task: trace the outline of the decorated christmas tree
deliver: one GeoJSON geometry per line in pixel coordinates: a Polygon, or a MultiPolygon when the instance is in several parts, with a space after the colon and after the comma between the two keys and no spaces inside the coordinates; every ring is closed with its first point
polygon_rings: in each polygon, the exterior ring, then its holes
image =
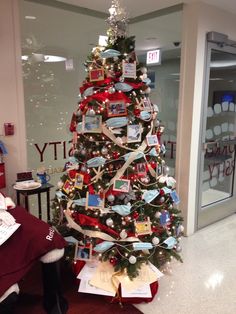
{"type": "Polygon", "coordinates": [[[108,36],[106,46],[98,46],[93,49],[84,64],[86,69],[87,75],[80,89],[81,98],[71,120],[70,130],[73,134],[72,154],[65,166],[65,172],[58,184],[58,189],[53,203],[54,213],[54,221],[59,231],[66,235],[71,235],[79,241],[79,247],[78,258],[86,261],[97,260],[108,263],[114,268],[114,272],[119,272],[124,274],[132,280],[139,276],[140,269],[149,262],[158,268],[173,258],[181,260],[179,253],[180,249],[179,238],[183,232],[182,217],[174,205],[179,203],[179,199],[175,189],[176,185],[175,179],[168,175],[168,169],[164,160],[165,149],[161,138],[164,128],[158,119],[158,106],[151,101],[149,97],[151,80],[147,77],[147,69],[139,63],[135,51],[135,38],[127,36],[127,19],[126,14],[117,0],[113,0],[110,10],[108,36]]]}

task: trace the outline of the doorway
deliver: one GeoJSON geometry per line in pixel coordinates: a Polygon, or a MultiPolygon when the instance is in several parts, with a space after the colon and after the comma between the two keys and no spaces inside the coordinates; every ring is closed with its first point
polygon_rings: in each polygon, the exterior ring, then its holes
{"type": "Polygon", "coordinates": [[[223,43],[216,43],[208,42],[208,49],[206,69],[206,78],[204,104],[202,124],[202,149],[200,158],[199,193],[198,229],[215,222],[228,216],[236,211],[235,157],[236,139],[236,48],[223,43]]]}

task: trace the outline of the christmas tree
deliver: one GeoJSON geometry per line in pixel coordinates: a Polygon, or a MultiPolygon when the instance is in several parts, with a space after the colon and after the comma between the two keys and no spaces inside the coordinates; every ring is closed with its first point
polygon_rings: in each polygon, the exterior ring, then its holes
{"type": "Polygon", "coordinates": [[[174,206],[180,201],[175,189],[176,183],[174,178],[168,175],[168,169],[164,160],[165,149],[161,139],[164,128],[158,119],[158,107],[149,98],[151,80],[147,76],[147,69],[139,63],[135,51],[135,37],[126,35],[127,25],[127,19],[126,14],[117,0],[113,0],[110,11],[107,45],[94,47],[85,63],[87,75],[80,89],[81,98],[71,120],[70,130],[73,134],[72,149],[71,157],[65,166],[65,172],[58,184],[58,189],[53,203],[54,213],[54,221],[59,231],[66,235],[73,235],[80,243],[88,255],[86,259],[96,258],[102,261],[108,261],[114,268],[115,272],[123,272],[131,279],[138,277],[141,266],[149,262],[158,267],[175,258],[181,261],[179,239],[183,230],[181,212],[174,206]]]}

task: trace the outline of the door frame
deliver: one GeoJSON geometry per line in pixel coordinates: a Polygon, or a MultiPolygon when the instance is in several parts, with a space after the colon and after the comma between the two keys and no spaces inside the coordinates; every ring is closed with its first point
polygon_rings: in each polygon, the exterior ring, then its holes
{"type": "MultiPolygon", "coordinates": [[[[200,229],[208,225],[218,221],[236,212],[236,208],[233,209],[235,205],[236,201],[236,183],[234,182],[233,192],[233,196],[229,198],[225,199],[219,201],[206,206],[205,213],[202,209],[201,202],[202,204],[202,191],[203,193],[202,184],[203,177],[204,159],[205,151],[204,147],[206,131],[207,119],[208,98],[209,90],[210,68],[211,54],[212,50],[216,50],[231,53],[236,55],[236,47],[231,47],[236,42],[230,41],[223,43],[215,42],[207,40],[206,49],[207,49],[206,56],[205,66],[204,85],[205,87],[203,91],[202,103],[201,114],[201,124],[200,128],[201,132],[199,139],[200,139],[199,151],[198,174],[198,188],[196,200],[196,211],[195,230],[200,229]],[[209,215],[209,211],[213,210],[214,207],[214,217],[213,221],[209,215]],[[222,211],[222,207],[225,209],[222,211]]],[[[209,38],[209,32],[207,35],[207,39],[209,38]]],[[[227,38],[227,36],[223,35],[227,38]]]]}

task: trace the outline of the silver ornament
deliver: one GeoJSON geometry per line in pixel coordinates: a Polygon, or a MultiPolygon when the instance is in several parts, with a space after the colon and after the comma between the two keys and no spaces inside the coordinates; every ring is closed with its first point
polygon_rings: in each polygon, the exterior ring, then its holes
{"type": "Polygon", "coordinates": [[[109,217],[106,221],[107,226],[112,226],[113,224],[113,220],[110,218],[109,217]]]}
{"type": "Polygon", "coordinates": [[[162,203],[166,200],[164,199],[166,198],[162,197],[159,199],[160,203],[162,203]]]}
{"type": "Polygon", "coordinates": [[[87,151],[84,147],[82,150],[81,148],[80,154],[82,155],[86,155],[87,151]]]}
{"type": "Polygon", "coordinates": [[[112,94],[116,92],[114,91],[116,91],[114,87],[109,87],[108,90],[109,93],[112,94]]]}
{"type": "Polygon", "coordinates": [[[178,244],[176,247],[176,252],[181,252],[182,251],[182,247],[178,244]]]}
{"type": "Polygon", "coordinates": [[[120,238],[122,239],[126,239],[128,235],[127,234],[125,230],[123,229],[120,233],[120,238]]]}
{"type": "Polygon", "coordinates": [[[93,109],[89,109],[86,114],[87,115],[94,116],[95,114],[95,110],[93,109]]]}
{"type": "Polygon", "coordinates": [[[155,218],[160,218],[161,214],[158,210],[155,214],[155,218]]]}
{"type": "Polygon", "coordinates": [[[101,149],[101,153],[104,155],[106,155],[108,152],[108,148],[104,147],[101,149]]]}
{"type": "Polygon", "coordinates": [[[109,202],[113,202],[115,200],[115,196],[113,194],[109,194],[107,197],[107,199],[109,202]]]}
{"type": "Polygon", "coordinates": [[[87,171],[87,167],[85,166],[81,166],[81,170],[82,172],[86,172],[87,171]]]}
{"type": "Polygon", "coordinates": [[[160,241],[159,238],[155,237],[152,239],[152,243],[155,245],[158,245],[160,241]]]}
{"type": "Polygon", "coordinates": [[[130,265],[131,264],[135,264],[137,260],[135,256],[131,255],[129,258],[130,265]]]}

